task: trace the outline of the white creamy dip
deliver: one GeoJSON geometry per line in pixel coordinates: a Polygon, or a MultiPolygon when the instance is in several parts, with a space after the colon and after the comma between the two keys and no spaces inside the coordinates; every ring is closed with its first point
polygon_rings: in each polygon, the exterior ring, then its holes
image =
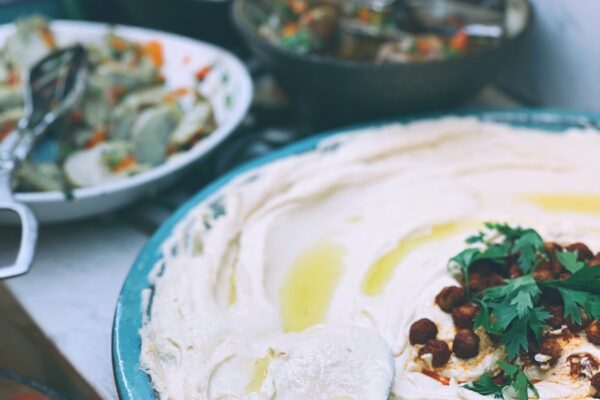
{"type": "MultiPolygon", "coordinates": [[[[340,399],[373,400],[391,398],[416,400],[485,398],[461,387],[493,366],[501,354],[483,337],[480,355],[471,360],[460,360],[453,355],[436,380],[422,373],[423,363],[416,359],[417,349],[408,343],[409,325],[418,318],[431,318],[439,327],[438,339],[450,342],[456,332],[451,317],[434,305],[434,296],[445,286],[457,284],[447,270],[449,258],[465,248],[465,238],[478,230],[484,221],[500,221],[534,227],[547,239],[562,242],[584,241],[595,251],[600,250],[600,135],[595,131],[576,131],[559,134],[512,128],[468,118],[450,118],[403,125],[395,124],[328,139],[315,151],[281,160],[240,176],[190,213],[164,246],[164,261],[157,265],[151,311],[142,329],[142,363],[162,399],[340,399]]],[[[590,398],[590,380],[573,380],[563,367],[539,373],[537,386],[542,399],[590,398]]],[[[583,341],[566,348],[563,358],[583,350],[600,358],[600,349],[583,341]]]]}

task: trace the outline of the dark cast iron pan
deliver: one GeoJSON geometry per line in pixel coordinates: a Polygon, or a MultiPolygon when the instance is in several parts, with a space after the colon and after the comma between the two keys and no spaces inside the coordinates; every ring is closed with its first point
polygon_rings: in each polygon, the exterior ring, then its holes
{"type": "Polygon", "coordinates": [[[461,103],[478,92],[483,86],[491,81],[515,42],[521,39],[530,24],[531,10],[527,0],[516,1],[521,5],[514,12],[521,16],[522,22],[514,34],[495,47],[483,51],[445,60],[415,63],[378,64],[373,62],[350,61],[317,55],[301,55],[276,46],[258,35],[257,28],[265,12],[256,0],[233,0],[232,11],[234,24],[254,54],[266,68],[272,72],[297,107],[304,109],[310,117],[326,122],[320,126],[335,125],[376,117],[445,109],[461,103]]]}

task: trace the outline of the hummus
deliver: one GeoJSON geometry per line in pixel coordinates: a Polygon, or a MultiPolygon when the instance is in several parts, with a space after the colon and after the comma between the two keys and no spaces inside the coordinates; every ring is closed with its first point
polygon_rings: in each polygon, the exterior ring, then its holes
{"type": "MultiPolygon", "coordinates": [[[[450,118],[402,125],[396,124],[325,139],[315,151],[284,159],[244,174],[190,212],[164,246],[164,258],[156,268],[151,306],[141,331],[142,345],[141,363],[162,399],[411,399],[481,399],[486,398],[462,387],[466,383],[478,379],[502,354],[483,338],[480,355],[467,361],[453,357],[438,377],[423,375],[416,348],[408,343],[409,325],[424,316],[436,322],[441,340],[450,340],[456,332],[451,317],[435,306],[434,299],[442,287],[457,284],[448,271],[448,259],[465,248],[464,239],[478,230],[485,221],[499,221],[536,228],[546,239],[560,242],[584,241],[595,251],[600,250],[600,156],[600,135],[595,131],[574,131],[558,134],[516,128],[465,118],[450,118]]],[[[536,372],[536,386],[542,399],[590,398],[590,381],[572,379],[561,361],[552,370],[536,372]]],[[[562,357],[585,351],[600,359],[600,349],[583,341],[569,344],[562,357]]]]}

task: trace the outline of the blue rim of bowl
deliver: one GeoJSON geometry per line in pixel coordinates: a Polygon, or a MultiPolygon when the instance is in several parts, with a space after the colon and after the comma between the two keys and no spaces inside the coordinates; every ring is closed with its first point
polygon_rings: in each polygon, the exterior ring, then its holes
{"type": "Polygon", "coordinates": [[[149,377],[140,367],[140,357],[141,343],[139,331],[142,325],[142,301],[141,294],[144,289],[151,288],[147,278],[155,265],[161,258],[161,248],[163,243],[171,234],[173,230],[186,216],[195,207],[225,186],[238,176],[286,157],[305,153],[315,149],[323,139],[395,123],[407,123],[424,119],[432,119],[444,117],[476,117],[483,121],[505,123],[513,126],[535,128],[555,132],[559,132],[571,128],[580,128],[591,127],[600,130],[600,113],[590,113],[551,109],[491,109],[454,112],[430,113],[406,117],[381,120],[333,130],[307,138],[245,164],[219,178],[195,195],[174,213],[158,230],[147,243],[137,258],[128,274],[119,297],[114,318],[112,344],[113,367],[117,389],[120,399],[125,400],[157,399],[149,377]]]}

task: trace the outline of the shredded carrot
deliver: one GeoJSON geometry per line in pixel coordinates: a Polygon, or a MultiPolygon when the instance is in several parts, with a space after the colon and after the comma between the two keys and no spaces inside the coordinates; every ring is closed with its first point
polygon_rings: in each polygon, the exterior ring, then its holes
{"type": "Polygon", "coordinates": [[[304,13],[307,9],[308,7],[307,3],[303,0],[291,0],[289,4],[292,9],[296,14],[300,14],[304,13]]]}
{"type": "Polygon", "coordinates": [[[297,33],[299,29],[299,24],[297,23],[293,23],[293,22],[285,25],[282,29],[282,36],[285,38],[289,37],[297,33]]]}
{"type": "Polygon", "coordinates": [[[101,129],[95,131],[86,142],[85,145],[86,148],[92,148],[101,143],[105,142],[107,139],[107,134],[105,130],[101,129]]]}
{"type": "Polygon", "coordinates": [[[190,91],[190,89],[185,87],[180,87],[166,94],[164,100],[169,103],[174,103],[177,99],[178,97],[182,97],[187,95],[190,91]]]}
{"type": "Polygon", "coordinates": [[[431,43],[430,42],[428,38],[418,38],[416,42],[416,45],[419,52],[425,54],[429,53],[432,49],[431,43]]]}
{"type": "Polygon", "coordinates": [[[148,56],[155,66],[162,66],[164,62],[162,47],[161,43],[157,41],[149,41],[145,46],[145,52],[147,56],[148,56]]]}
{"type": "Polygon", "coordinates": [[[116,86],[115,87],[109,88],[107,91],[107,95],[109,103],[114,104],[116,104],[120,99],[126,92],[126,87],[116,86]]]}
{"type": "Polygon", "coordinates": [[[464,51],[467,47],[469,38],[467,34],[464,30],[460,30],[452,37],[450,41],[450,48],[456,51],[464,51]]]}
{"type": "Polygon", "coordinates": [[[111,35],[109,41],[109,45],[111,48],[120,52],[124,51],[129,47],[129,43],[125,40],[117,36],[111,35]]]}
{"type": "Polygon", "coordinates": [[[179,87],[173,91],[174,94],[180,97],[184,96],[190,93],[190,88],[184,87],[179,87]]]}
{"type": "Polygon", "coordinates": [[[21,80],[20,76],[18,73],[10,72],[7,77],[7,83],[12,86],[12,85],[16,85],[20,84],[21,80]]]}
{"type": "Polygon", "coordinates": [[[0,126],[0,141],[1,141],[6,137],[16,128],[16,124],[14,123],[8,122],[1,125],[0,126]]]}
{"type": "Polygon", "coordinates": [[[115,173],[120,173],[125,171],[129,169],[135,165],[136,164],[136,160],[133,156],[129,155],[124,158],[111,169],[115,173]]]}
{"type": "Polygon", "coordinates": [[[53,49],[56,47],[56,44],[53,36],[50,30],[46,29],[42,29],[40,33],[43,42],[49,47],[53,49]]]}
{"type": "Polygon", "coordinates": [[[359,20],[360,20],[363,22],[368,23],[371,21],[371,17],[372,13],[371,12],[368,8],[364,7],[362,7],[359,9],[358,16],[359,20]]]}
{"type": "Polygon", "coordinates": [[[208,76],[211,71],[213,67],[211,65],[203,67],[197,71],[195,75],[197,80],[199,81],[203,81],[208,76]]]}

